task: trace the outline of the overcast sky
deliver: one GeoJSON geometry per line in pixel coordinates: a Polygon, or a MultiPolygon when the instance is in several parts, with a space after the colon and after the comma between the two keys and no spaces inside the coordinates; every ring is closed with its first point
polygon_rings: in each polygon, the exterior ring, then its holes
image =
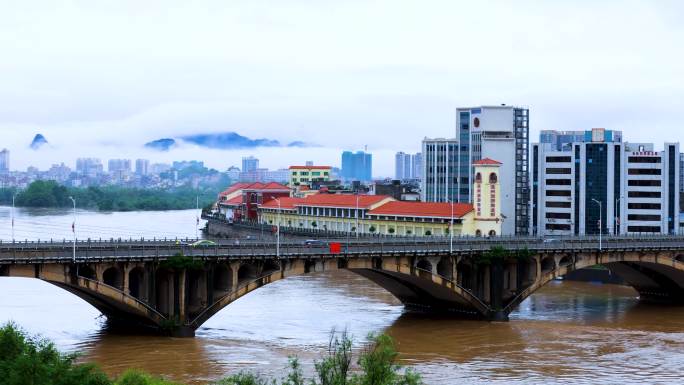
{"type": "Polygon", "coordinates": [[[506,103],[530,107],[531,140],[536,141],[540,129],[588,129],[595,127],[623,130],[625,140],[662,142],[684,140],[684,4],[680,1],[433,1],[280,0],[274,1],[19,1],[1,0],[0,14],[0,146],[12,150],[12,169],[25,169],[29,164],[45,168],[61,159],[71,166],[77,156],[120,157],[147,157],[156,161],[197,158],[220,170],[239,162],[241,156],[253,154],[262,159],[262,167],[279,168],[309,160],[339,166],[341,149],[362,149],[365,144],[374,155],[375,176],[393,175],[393,152],[419,150],[422,137],[454,137],[456,106],[506,103]],[[186,134],[233,131],[246,136],[290,141],[301,140],[320,144],[323,148],[240,151],[205,151],[187,145],[163,155],[146,151],[140,145],[149,140],[186,134]],[[40,131],[49,140],[51,148],[38,152],[26,149],[33,136],[40,131]]]}

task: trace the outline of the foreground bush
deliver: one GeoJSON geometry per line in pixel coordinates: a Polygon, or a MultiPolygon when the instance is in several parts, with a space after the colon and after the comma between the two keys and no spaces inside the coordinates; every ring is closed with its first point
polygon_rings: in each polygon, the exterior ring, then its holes
{"type": "MultiPolygon", "coordinates": [[[[419,375],[408,369],[402,374],[402,368],[395,363],[398,355],[392,338],[386,335],[374,336],[369,336],[369,344],[360,354],[357,362],[359,370],[353,370],[352,340],[345,331],[339,336],[332,334],[329,344],[327,355],[319,361],[315,362],[315,377],[308,381],[304,379],[300,365],[296,358],[290,359],[288,376],[279,381],[281,385],[418,385],[423,384],[419,375]]],[[[243,372],[218,382],[217,385],[276,385],[279,383],[274,379],[270,381],[254,373],[243,372]]]]}
{"type": "Polygon", "coordinates": [[[73,361],[77,358],[77,354],[64,354],[59,352],[52,343],[47,340],[29,337],[14,325],[10,323],[0,328],[0,384],[5,385],[174,385],[169,382],[154,378],[144,373],[133,371],[128,371],[115,381],[110,380],[98,367],[92,364],[77,364],[73,361]]]}
{"type": "MultiPolygon", "coordinates": [[[[290,358],[287,375],[279,381],[275,379],[267,379],[257,374],[246,372],[231,376],[216,383],[216,385],[417,385],[422,384],[420,377],[409,369],[402,373],[402,368],[395,363],[398,355],[393,341],[388,335],[369,336],[369,344],[360,354],[353,367],[352,340],[345,331],[339,336],[332,332],[326,355],[314,363],[315,373],[313,378],[305,379],[299,361],[295,358],[290,358]]],[[[178,385],[136,370],[128,370],[115,380],[110,379],[94,364],[75,364],[76,355],[60,353],[48,340],[29,337],[13,324],[8,324],[0,328],[0,385],[178,385]]]]}

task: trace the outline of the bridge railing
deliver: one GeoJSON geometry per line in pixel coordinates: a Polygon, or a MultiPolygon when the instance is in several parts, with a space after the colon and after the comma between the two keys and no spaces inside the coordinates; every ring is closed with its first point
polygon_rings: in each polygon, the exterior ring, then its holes
{"type": "MultiPolygon", "coordinates": [[[[280,257],[285,258],[312,255],[335,257],[339,255],[329,249],[329,242],[338,242],[342,246],[339,254],[350,256],[364,254],[412,253],[416,254],[453,252],[459,254],[484,252],[495,246],[500,246],[510,250],[526,248],[534,252],[598,251],[599,247],[604,250],[651,250],[684,249],[684,236],[634,237],[614,237],[607,240],[602,239],[600,245],[597,237],[569,237],[550,241],[545,239],[524,237],[514,238],[497,237],[489,239],[459,237],[452,241],[447,237],[425,237],[333,240],[322,240],[308,244],[298,241],[280,242],[280,257]]],[[[87,239],[76,241],[76,259],[83,262],[92,259],[146,258],[144,259],[165,258],[178,254],[204,258],[219,257],[227,258],[262,257],[276,257],[278,248],[275,242],[252,241],[236,243],[230,240],[217,240],[213,245],[206,247],[193,247],[191,240],[124,240],[96,241],[87,239]]],[[[0,261],[14,261],[23,259],[64,260],[73,258],[73,242],[20,242],[0,244],[0,261]]]]}

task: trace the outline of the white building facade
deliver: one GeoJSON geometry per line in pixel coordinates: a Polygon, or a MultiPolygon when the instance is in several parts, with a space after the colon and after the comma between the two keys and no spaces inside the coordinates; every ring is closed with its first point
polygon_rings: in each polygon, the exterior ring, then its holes
{"type": "Polygon", "coordinates": [[[471,202],[473,195],[472,187],[473,169],[472,164],[480,159],[489,158],[496,159],[502,163],[500,173],[501,179],[502,216],[504,220],[502,231],[503,235],[527,234],[529,229],[529,202],[530,198],[529,185],[529,109],[519,107],[500,105],[463,108],[456,108],[457,119],[456,132],[459,143],[458,172],[458,202],[471,202]]]}
{"type": "Polygon", "coordinates": [[[680,168],[678,143],[665,143],[663,152],[654,151],[653,144],[622,143],[622,132],[600,129],[574,132],[541,131],[541,143],[532,144],[531,212],[530,233],[538,235],[633,234],[672,234],[678,231],[680,168]]]}

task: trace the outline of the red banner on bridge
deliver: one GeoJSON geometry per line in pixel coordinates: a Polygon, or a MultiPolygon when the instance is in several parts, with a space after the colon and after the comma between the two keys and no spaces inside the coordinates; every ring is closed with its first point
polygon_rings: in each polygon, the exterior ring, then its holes
{"type": "Polygon", "coordinates": [[[338,242],[330,242],[329,245],[329,249],[330,253],[335,254],[339,254],[341,251],[341,244],[338,242]]]}

